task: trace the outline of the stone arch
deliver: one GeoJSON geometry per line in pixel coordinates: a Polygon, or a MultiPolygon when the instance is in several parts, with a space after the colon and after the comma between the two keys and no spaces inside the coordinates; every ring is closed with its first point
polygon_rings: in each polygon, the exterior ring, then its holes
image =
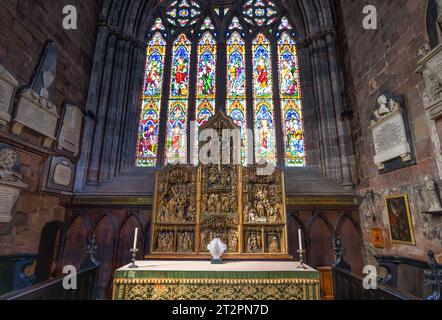
{"type": "Polygon", "coordinates": [[[309,253],[308,258],[309,264],[315,267],[322,266],[331,266],[334,260],[332,241],[333,235],[333,227],[325,214],[319,211],[310,218],[307,224],[307,249],[309,253]]]}
{"type": "MultiPolygon", "coordinates": [[[[117,177],[124,175],[126,192],[132,196],[146,195],[149,191],[143,188],[153,177],[152,170],[141,170],[135,167],[135,155],[141,91],[145,56],[145,39],[150,26],[164,2],[153,0],[105,0],[102,6],[93,69],[87,106],[88,113],[95,116],[86,119],[84,135],[92,137],[83,143],[81,156],[76,177],[75,190],[77,194],[88,194],[89,186],[93,187],[102,194],[108,194],[119,182],[117,177]]],[[[301,89],[303,98],[306,140],[312,141],[306,149],[309,164],[316,167],[329,178],[342,183],[349,188],[353,187],[348,149],[345,142],[349,136],[347,119],[341,119],[342,96],[341,69],[337,57],[337,42],[333,0],[274,0],[282,6],[284,13],[294,25],[298,44],[299,60],[302,85],[301,89]]]]}
{"type": "Polygon", "coordinates": [[[292,212],[287,215],[288,218],[287,223],[287,234],[289,254],[296,259],[299,255],[297,251],[299,247],[298,230],[297,226],[300,228],[303,236],[303,247],[306,247],[307,234],[306,227],[302,220],[297,216],[295,212],[292,212]]]}
{"type": "Polygon", "coordinates": [[[60,273],[65,265],[72,265],[78,268],[85,258],[89,232],[91,225],[91,221],[84,211],[76,211],[64,226],[62,238],[62,252],[60,256],[59,271],[60,273]]]}
{"type": "Polygon", "coordinates": [[[358,222],[352,216],[351,212],[347,212],[341,214],[338,218],[335,225],[334,232],[334,237],[335,239],[338,235],[341,239],[344,247],[346,251],[346,255],[344,257],[345,261],[351,265],[353,272],[357,274],[362,275],[363,263],[363,237],[362,230],[358,222]],[[355,237],[357,237],[357,241],[355,241],[355,237]]]}
{"type": "Polygon", "coordinates": [[[131,256],[130,250],[133,245],[134,229],[137,228],[139,229],[137,246],[140,251],[138,253],[138,258],[142,258],[143,254],[142,248],[146,240],[144,236],[145,234],[143,225],[139,217],[137,212],[127,212],[126,217],[122,220],[118,229],[117,250],[114,266],[114,268],[119,268],[130,262],[131,256]]]}

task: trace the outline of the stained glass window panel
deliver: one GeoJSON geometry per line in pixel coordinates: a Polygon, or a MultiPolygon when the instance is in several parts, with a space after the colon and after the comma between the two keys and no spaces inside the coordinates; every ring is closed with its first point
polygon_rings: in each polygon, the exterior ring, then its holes
{"type": "Polygon", "coordinates": [[[234,29],[242,30],[243,28],[240,23],[237,17],[234,17],[232,20],[232,21],[228,29],[231,30],[236,30],[234,29]]]}
{"type": "Polygon", "coordinates": [[[166,43],[160,34],[156,33],[148,44],[147,48],[147,52],[142,102],[142,107],[139,126],[139,134],[137,148],[137,156],[136,158],[137,166],[144,167],[153,167],[157,165],[160,111],[162,94],[162,88],[164,72],[164,64],[166,48],[166,43]]]}
{"type": "Polygon", "coordinates": [[[215,28],[210,18],[209,17],[205,17],[207,18],[205,19],[203,25],[201,26],[201,30],[215,30],[215,28]]]}
{"type": "Polygon", "coordinates": [[[196,139],[195,144],[196,152],[194,152],[194,163],[197,163],[198,157],[198,131],[200,127],[207,122],[209,118],[215,114],[216,81],[216,67],[217,49],[216,42],[213,36],[210,32],[206,32],[199,41],[198,46],[197,82],[196,117],[195,116],[196,122],[195,135],[196,139]]]}
{"type": "Polygon", "coordinates": [[[191,50],[191,44],[186,35],[182,34],[175,40],[173,47],[173,53],[171,71],[171,81],[170,98],[168,112],[166,150],[166,159],[168,163],[186,163],[187,159],[187,124],[188,102],[189,92],[188,88],[189,84],[189,73],[191,50]]]}
{"type": "Polygon", "coordinates": [[[227,105],[226,107],[227,113],[241,129],[242,141],[242,146],[241,151],[243,162],[247,164],[247,137],[246,94],[246,71],[245,48],[245,43],[239,33],[233,32],[227,42],[227,105]]]}
{"type": "Polygon", "coordinates": [[[285,162],[286,166],[305,166],[305,154],[303,128],[302,107],[300,88],[299,70],[296,45],[294,41],[285,31],[281,36],[278,42],[279,66],[279,73],[280,93],[282,112],[282,125],[284,137],[285,162]]]}
{"type": "Polygon", "coordinates": [[[255,107],[255,144],[256,160],[259,161],[262,159],[274,164],[276,163],[275,152],[276,148],[275,141],[275,126],[273,110],[273,104],[271,100],[261,99],[256,102],[255,107]]]}
{"type": "Polygon", "coordinates": [[[255,150],[256,161],[263,159],[271,163],[276,164],[275,124],[274,119],[273,93],[272,70],[271,63],[272,59],[271,54],[271,46],[269,40],[263,34],[259,34],[252,43],[253,53],[253,85],[254,107],[255,150]]]}
{"type": "Polygon", "coordinates": [[[283,17],[281,21],[281,23],[279,27],[277,28],[280,30],[291,30],[292,28],[287,18],[288,17],[283,17]]]}
{"type": "Polygon", "coordinates": [[[157,18],[159,19],[156,19],[154,24],[151,30],[153,31],[156,30],[165,30],[165,28],[162,22],[161,18],[157,18]]]}

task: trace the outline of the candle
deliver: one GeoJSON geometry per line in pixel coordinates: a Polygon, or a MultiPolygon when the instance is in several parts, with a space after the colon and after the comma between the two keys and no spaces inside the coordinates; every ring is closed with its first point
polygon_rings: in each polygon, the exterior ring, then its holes
{"type": "Polygon", "coordinates": [[[135,231],[134,241],[133,246],[134,251],[137,247],[138,230],[138,229],[137,227],[135,230],[135,231]]]}
{"type": "Polygon", "coordinates": [[[299,245],[299,250],[301,251],[303,250],[302,243],[302,234],[301,229],[298,229],[299,245]]]}

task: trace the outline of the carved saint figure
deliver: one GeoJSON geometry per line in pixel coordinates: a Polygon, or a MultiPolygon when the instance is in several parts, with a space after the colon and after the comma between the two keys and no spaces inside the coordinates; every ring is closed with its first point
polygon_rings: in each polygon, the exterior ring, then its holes
{"type": "Polygon", "coordinates": [[[280,251],[278,240],[277,236],[273,236],[270,238],[269,245],[269,253],[279,253],[280,251]]]}
{"type": "Polygon", "coordinates": [[[442,208],[440,198],[437,189],[437,185],[435,181],[429,177],[425,177],[425,186],[429,201],[430,201],[431,207],[428,211],[431,212],[441,212],[442,208]]]}
{"type": "Polygon", "coordinates": [[[238,237],[237,232],[234,231],[229,234],[229,238],[228,247],[230,252],[236,252],[238,249],[238,237]]]}

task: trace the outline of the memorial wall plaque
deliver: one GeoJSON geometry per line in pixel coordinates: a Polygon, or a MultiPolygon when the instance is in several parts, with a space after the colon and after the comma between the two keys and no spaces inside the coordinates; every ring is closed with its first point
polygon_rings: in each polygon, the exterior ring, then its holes
{"type": "Polygon", "coordinates": [[[78,155],[80,150],[81,136],[84,116],[82,112],[79,107],[73,104],[69,103],[65,103],[63,115],[60,129],[58,139],[58,144],[57,146],[59,150],[66,150],[73,153],[75,157],[78,155]]]}
{"type": "Polygon", "coordinates": [[[382,94],[378,99],[379,106],[374,113],[371,123],[371,128],[373,136],[375,151],[374,162],[377,166],[379,170],[384,170],[386,163],[396,159],[398,159],[403,163],[412,162],[414,158],[405,121],[404,111],[399,102],[382,94]]]}
{"type": "Polygon", "coordinates": [[[19,93],[19,100],[15,118],[13,119],[14,125],[12,131],[13,134],[20,135],[24,126],[25,127],[29,128],[41,134],[46,137],[44,147],[49,148],[55,139],[56,128],[59,117],[56,107],[45,99],[41,97],[31,89],[26,89],[19,93]]]}
{"type": "Polygon", "coordinates": [[[20,194],[20,190],[27,188],[27,186],[23,181],[23,177],[20,173],[20,160],[18,154],[10,145],[0,144],[0,223],[2,226],[0,229],[0,234],[7,234],[11,232],[14,213],[14,208],[20,194]]]}
{"type": "Polygon", "coordinates": [[[17,188],[5,185],[0,184],[0,223],[8,223],[12,221],[12,211],[21,191],[17,188]]]}
{"type": "Polygon", "coordinates": [[[45,176],[43,180],[44,184],[42,187],[42,191],[46,192],[63,194],[72,195],[75,172],[75,164],[65,157],[49,157],[45,164],[44,168],[45,176]]]}
{"type": "Polygon", "coordinates": [[[428,43],[424,43],[419,49],[418,57],[419,59],[417,72],[423,75],[425,85],[425,89],[423,94],[424,102],[424,106],[430,118],[431,119],[435,120],[442,117],[442,44],[441,44],[432,50],[431,49],[428,43]]]}
{"type": "Polygon", "coordinates": [[[17,87],[18,87],[18,82],[0,63],[0,126],[4,126],[11,121],[11,117],[10,113],[12,106],[13,102],[17,87]]]}

